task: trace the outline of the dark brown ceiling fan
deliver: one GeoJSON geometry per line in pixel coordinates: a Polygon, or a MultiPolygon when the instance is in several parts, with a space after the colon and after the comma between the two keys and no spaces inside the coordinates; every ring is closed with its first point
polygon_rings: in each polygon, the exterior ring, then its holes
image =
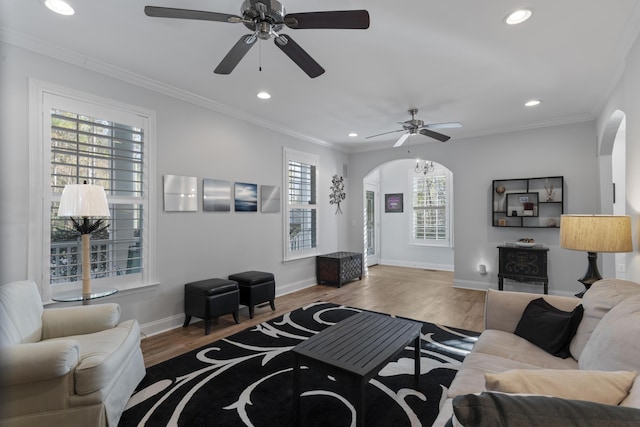
{"type": "Polygon", "coordinates": [[[241,9],[241,16],[223,13],[152,6],[146,6],[144,10],[147,16],[153,17],[187,19],[213,21],[232,23],[243,23],[252,33],[243,35],[222,60],[213,72],[220,74],[230,74],[258,39],[265,40],[273,38],[275,45],[300,67],[309,77],[314,78],[324,73],[324,69],[303,49],[289,36],[279,33],[285,26],[292,29],[365,29],[369,27],[369,13],[365,10],[331,11],[286,14],[284,7],[276,0],[244,0],[241,9]]]}
{"type": "Polygon", "coordinates": [[[440,123],[426,124],[421,120],[414,118],[418,111],[418,108],[413,108],[408,110],[408,111],[412,118],[406,122],[397,122],[402,125],[402,129],[382,133],[365,137],[367,139],[398,132],[405,132],[396,142],[393,147],[398,147],[402,145],[409,136],[414,135],[418,133],[425,136],[430,137],[442,142],[448,141],[451,137],[437,132],[431,129],[455,128],[459,128],[463,125],[458,122],[452,122],[440,123]]]}

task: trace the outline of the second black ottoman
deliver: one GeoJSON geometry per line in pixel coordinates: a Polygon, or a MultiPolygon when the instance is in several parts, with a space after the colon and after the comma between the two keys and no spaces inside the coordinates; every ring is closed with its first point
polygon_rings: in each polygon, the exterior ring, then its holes
{"type": "Polygon", "coordinates": [[[273,273],[258,271],[247,271],[245,272],[230,275],[228,279],[238,283],[240,304],[249,306],[250,319],[254,317],[254,305],[269,301],[272,310],[275,310],[275,281],[273,273]]]}
{"type": "Polygon", "coordinates": [[[184,302],[185,320],[183,327],[188,327],[192,316],[199,317],[205,321],[205,335],[209,335],[210,329],[211,319],[226,314],[232,314],[236,323],[239,323],[238,313],[239,307],[239,297],[238,284],[234,281],[216,278],[213,278],[189,283],[185,284],[185,298],[184,302]]]}

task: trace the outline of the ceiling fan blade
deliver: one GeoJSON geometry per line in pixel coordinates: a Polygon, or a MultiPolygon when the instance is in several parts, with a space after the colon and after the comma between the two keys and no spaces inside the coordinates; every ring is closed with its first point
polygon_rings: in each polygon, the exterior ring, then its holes
{"type": "Polygon", "coordinates": [[[448,141],[450,138],[449,136],[424,128],[423,128],[419,130],[419,134],[433,138],[439,141],[444,142],[448,141]]]}
{"type": "Polygon", "coordinates": [[[144,11],[146,15],[151,17],[170,18],[201,20],[212,21],[235,23],[243,21],[241,17],[236,15],[206,11],[190,10],[184,9],[149,6],[145,6],[144,11]]]}
{"type": "Polygon", "coordinates": [[[444,123],[440,123],[428,124],[423,127],[425,127],[431,129],[435,129],[456,128],[461,128],[462,124],[458,122],[446,122],[444,123]]]}
{"type": "Polygon", "coordinates": [[[314,78],[319,76],[325,72],[325,70],[303,49],[288,35],[280,35],[274,38],[275,45],[280,49],[304,71],[309,77],[314,78]]]}
{"type": "Polygon", "coordinates": [[[257,41],[257,37],[253,34],[248,34],[241,37],[218,65],[214,71],[217,74],[230,74],[240,61],[255,43],[257,41]]]}
{"type": "Polygon", "coordinates": [[[401,146],[405,141],[411,134],[408,132],[401,136],[393,146],[394,148],[397,147],[401,146]]]}
{"type": "Polygon", "coordinates": [[[296,29],[365,29],[369,28],[370,21],[368,11],[364,10],[350,10],[348,11],[336,11],[314,12],[287,14],[284,18],[284,22],[289,28],[296,29]]]}
{"type": "Polygon", "coordinates": [[[365,137],[365,139],[373,138],[376,137],[392,133],[401,132],[406,130],[404,129],[398,129],[400,130],[396,130],[382,133],[369,136],[365,137]]]}

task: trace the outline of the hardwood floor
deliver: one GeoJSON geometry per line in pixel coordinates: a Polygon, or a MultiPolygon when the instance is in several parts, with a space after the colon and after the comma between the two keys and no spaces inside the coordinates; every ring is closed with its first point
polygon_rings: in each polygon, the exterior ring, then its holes
{"type": "Polygon", "coordinates": [[[374,266],[369,269],[369,275],[360,281],[356,280],[345,284],[340,288],[332,286],[318,285],[276,298],[276,311],[272,311],[268,304],[256,308],[254,319],[249,319],[248,308],[242,305],[240,309],[240,324],[235,324],[231,315],[223,316],[212,324],[210,334],[205,336],[203,322],[193,323],[186,328],[179,328],[150,337],[144,338],[141,345],[146,367],[151,366],[188,351],[192,350],[293,310],[312,302],[323,301],[346,305],[480,332],[483,328],[483,320],[485,292],[452,288],[453,273],[449,272],[388,266],[374,266]]]}

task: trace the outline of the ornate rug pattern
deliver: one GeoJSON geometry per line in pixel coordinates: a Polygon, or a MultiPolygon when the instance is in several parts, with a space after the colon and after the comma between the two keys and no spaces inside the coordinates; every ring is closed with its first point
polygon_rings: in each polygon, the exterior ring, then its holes
{"type": "MultiPolygon", "coordinates": [[[[290,426],[292,421],[292,376],[293,357],[290,351],[295,345],[322,330],[362,310],[323,302],[317,302],[149,368],[145,377],[130,400],[118,426],[244,426],[267,427],[290,426]]],[[[408,347],[368,383],[366,391],[366,426],[430,426],[437,416],[439,406],[461,362],[476,341],[478,333],[423,322],[421,338],[421,381],[419,389],[415,389],[413,378],[413,347],[408,347]]],[[[351,403],[352,387],[323,373],[303,368],[301,374],[302,398],[301,402],[302,426],[355,426],[355,409],[351,403]]]]}

